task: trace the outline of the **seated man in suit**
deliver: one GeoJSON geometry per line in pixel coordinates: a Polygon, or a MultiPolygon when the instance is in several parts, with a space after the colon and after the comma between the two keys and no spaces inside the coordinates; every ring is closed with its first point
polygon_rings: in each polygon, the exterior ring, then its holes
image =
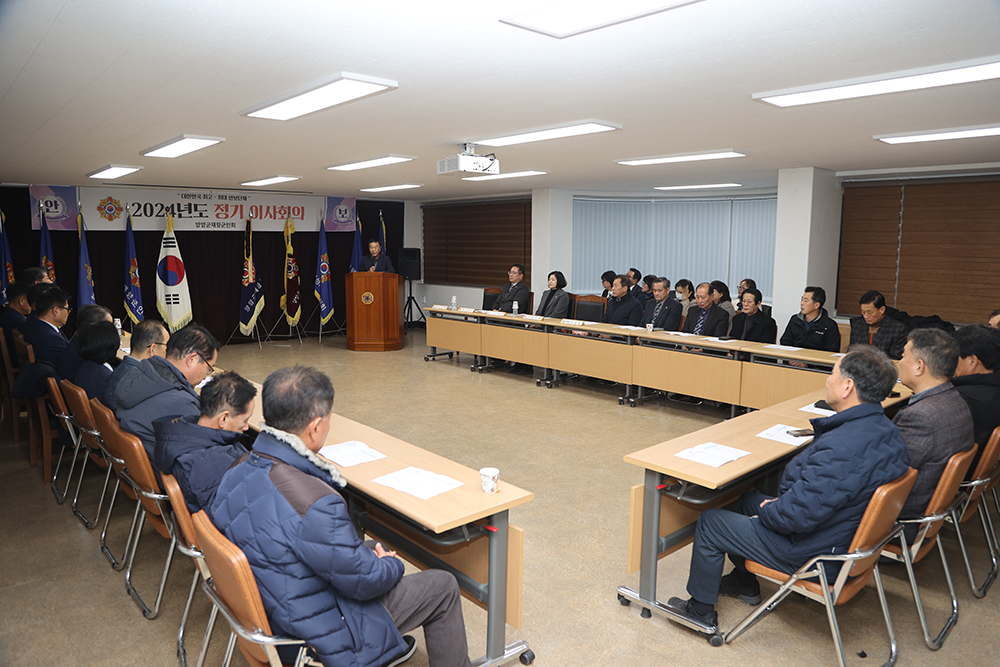
{"type": "Polygon", "coordinates": [[[519,314],[530,314],[529,304],[530,296],[530,290],[524,282],[524,265],[514,263],[508,273],[509,282],[502,288],[493,305],[493,310],[509,313],[513,312],[513,304],[517,301],[519,314]]]}
{"type": "Polygon", "coordinates": [[[395,273],[394,268],[388,256],[381,253],[381,246],[378,240],[369,240],[368,246],[370,254],[362,258],[361,263],[361,270],[371,272],[382,272],[395,273]]]}
{"type": "Polygon", "coordinates": [[[669,296],[670,282],[666,277],[657,277],[652,282],[652,290],[653,298],[646,303],[644,317],[642,321],[642,325],[652,324],[654,329],[669,331],[676,331],[680,329],[682,306],[677,300],[669,296]]]}
{"type": "Polygon", "coordinates": [[[952,383],[965,400],[972,415],[975,441],[980,447],[970,470],[971,475],[991,435],[1000,423],[1000,373],[995,372],[1000,365],[1000,331],[980,324],[959,328],[953,335],[959,349],[959,357],[952,383]]]}
{"type": "Polygon", "coordinates": [[[800,313],[792,316],[780,340],[781,345],[829,351],[835,353],[840,352],[841,339],[838,325],[827,313],[824,306],[826,296],[824,288],[813,286],[807,286],[800,301],[800,313]]]}
{"type": "Polygon", "coordinates": [[[740,310],[742,306],[742,299],[744,292],[748,289],[757,289],[756,283],[752,278],[748,278],[741,281],[738,286],[738,297],[735,304],[737,310],[740,310]]]}
{"type": "MultiPolygon", "coordinates": [[[[262,393],[264,425],[251,451],[225,473],[208,513],[216,527],[244,552],[258,584],[265,612],[274,632],[306,640],[326,667],[396,665],[413,650],[413,640],[405,641],[401,634],[422,626],[429,664],[438,667],[470,667],[460,591],[452,573],[431,569],[404,576],[404,564],[377,542],[370,547],[357,535],[343,495],[346,483],[334,464],[316,454],[325,444],[331,425],[334,390],[327,376],[314,369],[298,366],[276,370],[265,381],[262,393]]],[[[278,648],[284,662],[290,662],[286,652],[278,648]]]]}
{"type": "Polygon", "coordinates": [[[627,271],[626,276],[630,281],[629,292],[643,308],[645,305],[645,298],[642,291],[642,274],[637,268],[632,268],[627,271]]]}
{"type": "Polygon", "coordinates": [[[710,509],[702,512],[697,521],[687,588],[690,599],[670,598],[667,605],[685,618],[718,631],[718,615],[714,608],[719,596],[735,597],[748,605],[759,605],[762,599],[758,579],[745,568],[747,558],[774,569],[791,574],[817,554],[846,554],[876,488],[905,474],[909,461],[906,446],[896,427],[887,419],[880,404],[895,386],[896,368],[882,351],[866,346],[856,346],[838,360],[826,382],[826,401],[837,414],[811,420],[815,439],[790,461],[782,474],[777,497],[771,498],[752,491],[741,495],[736,510],[710,509]],[[736,567],[730,574],[723,576],[726,555],[736,567]]]}
{"type": "Polygon", "coordinates": [[[886,316],[886,303],[883,295],[876,290],[869,290],[860,299],[861,316],[852,318],[850,322],[851,326],[850,344],[860,343],[872,345],[886,352],[892,359],[900,360],[907,340],[907,327],[893,318],[886,316]]]}
{"type": "Polygon", "coordinates": [[[48,273],[43,267],[28,267],[22,271],[18,279],[19,281],[27,284],[28,286],[41,283],[50,284],[53,282],[48,273]]]}
{"type": "Polygon", "coordinates": [[[113,323],[111,312],[107,307],[96,304],[87,304],[77,310],[76,333],[61,354],[56,364],[56,370],[59,377],[73,381],[77,372],[84,360],[75,343],[81,332],[97,322],[113,323]]]}
{"type": "Polygon", "coordinates": [[[21,328],[25,341],[33,347],[36,360],[48,362],[55,366],[69,342],[61,330],[67,320],[71,309],[68,305],[71,294],[61,288],[49,285],[37,296],[35,307],[38,316],[27,318],[21,328]]]}
{"type": "Polygon", "coordinates": [[[695,300],[697,308],[690,309],[684,323],[683,332],[716,337],[726,337],[730,322],[728,313],[713,302],[710,283],[700,283],[695,290],[695,300]]]}
{"type": "Polygon", "coordinates": [[[156,440],[152,463],[158,471],[174,475],[181,489],[187,506],[192,514],[210,507],[224,474],[247,450],[240,441],[243,433],[248,430],[257,392],[255,385],[233,372],[226,372],[217,376],[202,389],[200,396],[200,414],[180,417],[164,417],[153,422],[156,440]]]}
{"type": "Polygon", "coordinates": [[[15,353],[13,332],[21,329],[31,311],[31,307],[27,300],[27,293],[29,285],[20,281],[16,281],[8,285],[7,290],[8,305],[0,313],[0,325],[3,329],[9,353],[13,357],[15,353]]]}
{"type": "Polygon", "coordinates": [[[973,420],[966,402],[950,380],[954,374],[958,360],[959,348],[953,337],[942,330],[925,328],[912,330],[909,334],[899,365],[899,380],[914,392],[907,405],[899,411],[893,419],[909,451],[910,465],[918,471],[917,480],[900,514],[900,518],[916,518],[922,516],[936,488],[941,475],[948,461],[954,454],[968,450],[974,443],[973,420]]]}
{"type": "Polygon", "coordinates": [[[776,321],[761,310],[762,295],[760,291],[755,288],[748,288],[743,291],[741,309],[733,318],[730,336],[736,339],[766,343],[774,343],[776,339],[776,321]]]}
{"type": "Polygon", "coordinates": [[[639,302],[629,291],[629,280],[627,276],[617,275],[612,283],[611,296],[608,300],[603,322],[609,324],[635,326],[639,326],[642,320],[643,312],[639,302]]]}
{"type": "Polygon", "coordinates": [[[221,346],[208,330],[192,322],[171,336],[166,348],[166,357],[153,356],[143,361],[123,378],[116,388],[115,393],[119,406],[117,414],[123,429],[137,436],[142,442],[151,461],[154,457],[155,437],[152,422],[158,418],[200,414],[200,399],[194,388],[212,372],[221,346]]]}

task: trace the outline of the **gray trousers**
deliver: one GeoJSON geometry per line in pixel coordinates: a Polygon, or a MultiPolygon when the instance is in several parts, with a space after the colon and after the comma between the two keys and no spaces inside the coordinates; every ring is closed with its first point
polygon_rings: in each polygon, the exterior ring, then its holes
{"type": "Polygon", "coordinates": [[[469,667],[471,663],[469,659],[465,624],[462,611],[460,589],[454,576],[449,572],[431,569],[417,573],[403,576],[399,583],[380,599],[401,633],[407,633],[422,625],[430,667],[469,667]]]}

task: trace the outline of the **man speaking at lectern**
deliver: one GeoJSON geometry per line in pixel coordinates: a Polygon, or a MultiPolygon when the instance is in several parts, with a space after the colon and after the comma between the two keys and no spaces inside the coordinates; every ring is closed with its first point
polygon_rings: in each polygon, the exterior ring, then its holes
{"type": "Polygon", "coordinates": [[[395,273],[395,270],[388,256],[381,253],[381,247],[379,242],[373,239],[369,241],[368,247],[370,255],[362,258],[361,263],[361,271],[395,273]]]}

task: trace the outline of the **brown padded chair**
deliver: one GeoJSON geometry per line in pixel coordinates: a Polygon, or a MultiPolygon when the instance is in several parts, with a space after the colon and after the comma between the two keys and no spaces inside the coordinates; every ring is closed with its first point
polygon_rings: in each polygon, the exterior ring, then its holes
{"type": "Polygon", "coordinates": [[[771,569],[750,560],[746,560],[746,567],[751,572],[780,585],[776,592],[727,634],[725,641],[730,643],[771,611],[792,591],[824,604],[837,652],[839,667],[847,665],[834,607],[850,601],[874,577],[890,641],[890,658],[885,665],[895,664],[898,649],[878,565],[878,559],[886,543],[894,539],[904,528],[896,522],[900,512],[916,480],[917,471],[909,467],[901,477],[876,489],[858,527],[848,553],[836,555],[823,555],[812,558],[794,573],[790,574],[771,569]],[[834,582],[829,584],[824,566],[825,562],[843,564],[834,582]]]}
{"type": "Polygon", "coordinates": [[[989,438],[974,472],[972,480],[961,485],[967,496],[967,500],[957,513],[959,517],[957,521],[952,520],[974,597],[981,598],[985,596],[998,574],[998,555],[1000,548],[987,505],[982,502],[985,492],[991,489],[999,512],[1000,505],[997,501],[995,487],[1000,476],[1000,468],[997,463],[1000,459],[1000,427],[997,427],[989,438]],[[991,559],[991,568],[982,584],[977,586],[962,532],[962,525],[978,512],[985,536],[991,559]]]}
{"type": "Polygon", "coordinates": [[[575,307],[573,311],[573,318],[579,320],[600,322],[603,318],[607,302],[606,298],[596,295],[578,295],[576,299],[575,307]]]}
{"type": "Polygon", "coordinates": [[[905,533],[899,533],[899,545],[892,543],[886,545],[883,554],[905,563],[914,599],[926,644],[932,650],[939,650],[958,618],[958,602],[943,546],[938,534],[947,517],[956,518],[958,509],[965,500],[965,494],[959,495],[959,488],[979,447],[975,444],[971,449],[953,455],[945,466],[934,493],[924,513],[924,517],[918,519],[900,520],[899,524],[918,526],[919,530],[912,545],[907,545],[905,533]],[[931,638],[912,564],[921,561],[931,551],[936,542],[951,597],[952,612],[936,638],[931,638]]]}
{"type": "MultiPolygon", "coordinates": [[[[195,570],[189,593],[181,619],[177,642],[178,657],[181,665],[186,665],[186,654],[184,643],[186,624],[195,593],[201,580],[209,580],[211,576],[201,551],[190,512],[185,502],[182,491],[175,477],[171,474],[161,473],[164,490],[170,501],[172,521],[168,522],[168,527],[175,532],[177,539],[177,549],[194,560],[195,570]]],[[[202,666],[211,637],[218,611],[214,604],[209,621],[197,664],[202,666]]]]}
{"type": "Polygon", "coordinates": [[[251,667],[281,667],[282,663],[278,657],[276,647],[282,645],[297,645],[299,649],[295,665],[320,664],[309,658],[307,645],[301,640],[273,636],[254,575],[244,553],[215,527],[204,511],[200,511],[192,517],[198,541],[212,576],[210,580],[202,584],[203,589],[229,623],[238,639],[241,652],[251,667]]]}
{"type": "Polygon", "coordinates": [[[28,424],[28,400],[13,397],[12,390],[20,365],[12,350],[8,349],[6,336],[0,331],[0,353],[2,353],[3,369],[4,407],[4,418],[6,429],[11,433],[14,444],[21,440],[21,424],[23,411],[25,424],[28,424]]]}
{"type": "Polygon", "coordinates": [[[127,560],[125,575],[126,590],[147,619],[153,619],[158,615],[178,538],[167,525],[163,515],[169,512],[168,497],[162,493],[148,456],[139,438],[121,429],[116,423],[110,429],[118,447],[118,452],[125,463],[125,469],[120,474],[121,478],[132,487],[139,499],[133,519],[133,527],[130,533],[130,543],[126,546],[127,560]],[[145,603],[134,587],[131,580],[135,557],[143,526],[147,520],[161,536],[171,541],[156,598],[152,608],[145,603]]]}
{"type": "MultiPolygon", "coordinates": [[[[57,419],[61,428],[68,433],[72,445],[71,448],[74,466],[80,450],[82,440],[73,423],[72,415],[67,406],[61,390],[57,381],[54,377],[47,377],[46,383],[50,408],[57,419]]],[[[57,478],[67,447],[63,444],[57,461],[55,469],[52,473],[50,485],[58,504],[64,503],[67,495],[72,477],[72,466],[70,473],[67,477],[65,488],[60,492],[57,486],[57,478]]]]}
{"type": "Polygon", "coordinates": [[[104,503],[112,472],[106,461],[102,450],[101,435],[95,425],[90,402],[84,390],[68,380],[61,380],[59,384],[67,406],[72,416],[74,426],[81,438],[83,444],[87,449],[87,455],[83,457],[74,457],[68,474],[72,477],[77,458],[82,458],[75,494],[72,503],[72,511],[87,529],[96,528],[104,503]],[[100,466],[106,468],[104,484],[93,522],[83,514],[78,505],[81,488],[88,460],[92,460],[100,466]]]}
{"type": "Polygon", "coordinates": [[[125,462],[120,453],[120,448],[117,439],[117,433],[120,429],[117,419],[113,413],[97,399],[90,399],[91,412],[96,429],[101,433],[99,441],[106,460],[110,462],[115,475],[115,480],[112,493],[101,534],[100,543],[102,552],[116,571],[122,570],[125,566],[128,546],[131,542],[135,529],[134,519],[126,543],[126,547],[121,559],[115,558],[107,544],[107,534],[111,515],[113,511],[119,490],[123,491],[127,497],[138,503],[137,495],[130,484],[124,482],[125,462]]]}

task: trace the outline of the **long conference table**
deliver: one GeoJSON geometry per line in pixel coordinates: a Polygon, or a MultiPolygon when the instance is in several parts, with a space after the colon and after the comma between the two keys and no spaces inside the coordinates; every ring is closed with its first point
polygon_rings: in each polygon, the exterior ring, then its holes
{"type": "Polygon", "coordinates": [[[536,383],[556,387],[563,372],[621,383],[627,389],[618,402],[638,406],[647,398],[646,389],[666,391],[758,410],[824,387],[826,379],[840,353],[663,331],[648,332],[643,328],[486,311],[469,308],[452,309],[436,305],[427,309],[427,345],[432,348],[425,361],[459,352],[473,355],[472,371],[489,370],[490,357],[541,367],[545,374],[536,383]]]}
{"type": "MultiPolygon", "coordinates": [[[[520,640],[507,645],[505,641],[506,624],[520,629],[522,616],[524,530],[508,522],[509,510],[534,499],[534,494],[501,479],[497,493],[483,493],[479,472],[343,416],[332,414],[326,445],[358,441],[383,454],[383,458],[338,469],[347,483],[345,494],[351,518],[360,536],[366,533],[380,540],[418,567],[444,569],[455,575],[465,597],[487,610],[487,638],[486,655],[472,662],[477,667],[501,664],[517,656],[523,664],[529,664],[535,658],[526,641],[520,640]],[[425,500],[376,482],[376,478],[411,466],[449,477],[463,483],[458,487],[425,500]]],[[[256,430],[263,421],[261,401],[257,400],[250,421],[256,430]]]]}

